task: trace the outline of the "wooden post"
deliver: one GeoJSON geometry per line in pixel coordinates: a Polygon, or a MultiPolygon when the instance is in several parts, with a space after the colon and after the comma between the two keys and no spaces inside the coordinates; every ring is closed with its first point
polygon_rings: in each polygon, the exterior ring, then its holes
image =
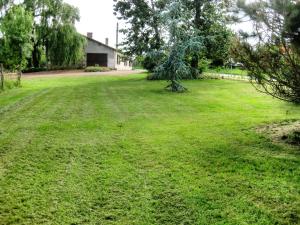
{"type": "Polygon", "coordinates": [[[17,77],[17,84],[19,88],[21,85],[22,71],[19,71],[17,77]]]}
{"type": "Polygon", "coordinates": [[[118,52],[119,42],[119,23],[117,23],[116,34],[116,49],[118,52]]]}
{"type": "Polygon", "coordinates": [[[4,90],[4,74],[3,69],[3,65],[1,62],[0,67],[0,81],[1,79],[0,84],[0,89],[3,90],[4,90]]]}

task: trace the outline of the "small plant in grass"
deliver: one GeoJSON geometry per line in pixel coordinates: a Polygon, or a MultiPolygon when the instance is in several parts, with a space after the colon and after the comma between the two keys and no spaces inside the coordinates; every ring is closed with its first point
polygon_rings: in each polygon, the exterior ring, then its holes
{"type": "Polygon", "coordinates": [[[93,66],[89,66],[91,67],[86,67],[85,72],[107,72],[112,70],[111,68],[107,67],[93,66]]]}
{"type": "Polygon", "coordinates": [[[293,131],[292,133],[288,134],[289,135],[283,137],[283,139],[285,139],[289,144],[296,145],[300,146],[300,131],[293,131]]]}
{"type": "Polygon", "coordinates": [[[4,89],[12,89],[18,87],[20,87],[19,81],[17,80],[10,80],[6,79],[4,82],[4,89]]]}
{"type": "Polygon", "coordinates": [[[3,83],[2,85],[2,81],[0,81],[1,85],[0,83],[0,92],[10,89],[17,88],[15,87],[20,87],[20,85],[21,85],[19,80],[5,79],[4,78],[3,83]]]}

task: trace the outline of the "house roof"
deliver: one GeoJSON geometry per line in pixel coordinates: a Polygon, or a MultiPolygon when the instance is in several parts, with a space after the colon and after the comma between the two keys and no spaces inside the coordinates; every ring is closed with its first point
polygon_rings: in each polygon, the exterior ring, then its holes
{"type": "Polygon", "coordinates": [[[86,37],[88,36],[83,35],[86,39],[94,42],[98,44],[106,47],[112,49],[112,50],[117,51],[117,49],[107,45],[103,43],[92,38],[86,37]]]}

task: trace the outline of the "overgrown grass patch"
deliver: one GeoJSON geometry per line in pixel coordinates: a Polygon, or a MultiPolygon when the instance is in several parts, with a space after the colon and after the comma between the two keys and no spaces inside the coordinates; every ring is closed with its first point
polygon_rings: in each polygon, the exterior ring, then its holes
{"type": "Polygon", "coordinates": [[[107,72],[112,70],[111,68],[107,67],[94,66],[90,66],[85,68],[85,72],[107,72]]]}
{"type": "Polygon", "coordinates": [[[189,91],[182,94],[175,94],[162,90],[167,81],[146,81],[144,75],[131,75],[127,77],[107,77],[95,76],[25,79],[21,89],[13,89],[0,94],[0,224],[168,224],[299,224],[300,185],[299,150],[274,143],[264,134],[257,134],[255,127],[284,120],[300,120],[299,107],[273,99],[259,93],[249,84],[245,82],[222,80],[205,80],[183,81],[189,91]]]}

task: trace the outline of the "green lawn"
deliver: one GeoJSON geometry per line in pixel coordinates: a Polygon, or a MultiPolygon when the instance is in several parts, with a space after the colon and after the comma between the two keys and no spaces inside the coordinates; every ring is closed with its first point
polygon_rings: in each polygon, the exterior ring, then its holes
{"type": "Polygon", "coordinates": [[[232,69],[228,68],[217,68],[215,69],[209,69],[206,71],[205,72],[209,73],[226,74],[234,75],[247,76],[248,74],[249,73],[245,70],[240,69],[236,68],[232,69]]]}
{"type": "Polygon", "coordinates": [[[281,102],[259,93],[249,83],[226,80],[200,80],[183,82],[190,91],[181,95],[164,91],[165,81],[145,81],[145,75],[133,75],[125,77],[101,77],[97,76],[53,78],[38,78],[25,80],[22,89],[14,89],[0,94],[0,224],[126,224],[130,225],[179,224],[203,225],[216,224],[300,224],[300,154],[299,150],[274,144],[266,137],[255,133],[255,127],[262,124],[289,119],[300,119],[300,108],[287,103],[281,102]]]}

